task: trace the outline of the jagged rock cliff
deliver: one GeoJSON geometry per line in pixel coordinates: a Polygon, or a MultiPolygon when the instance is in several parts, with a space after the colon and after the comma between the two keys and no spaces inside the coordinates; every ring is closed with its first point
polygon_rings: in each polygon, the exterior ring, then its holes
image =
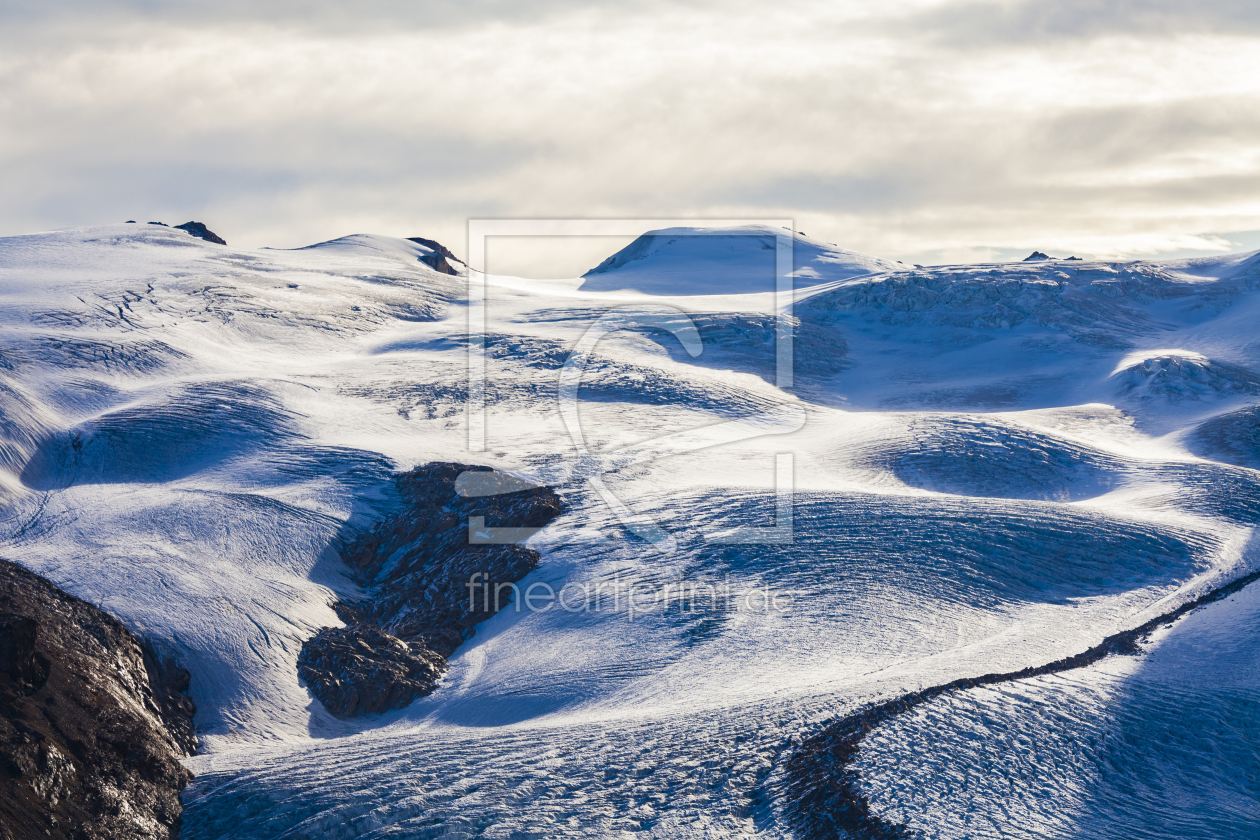
{"type": "Polygon", "coordinates": [[[197,747],[192,728],[193,705],[183,693],[188,684],[188,672],[158,658],[119,622],[87,602],[64,593],[48,581],[8,561],[0,560],[0,839],[63,838],[70,840],[169,840],[178,836],[182,812],[180,793],[192,776],[177,760],[197,747]]]}

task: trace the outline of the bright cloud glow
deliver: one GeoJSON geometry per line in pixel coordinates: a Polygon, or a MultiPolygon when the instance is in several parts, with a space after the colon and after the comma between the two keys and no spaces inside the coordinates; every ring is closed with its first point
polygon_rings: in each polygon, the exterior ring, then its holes
{"type": "Polygon", "coordinates": [[[70,23],[30,10],[0,20],[0,163],[8,199],[0,208],[0,232],[11,233],[120,219],[206,220],[235,244],[293,246],[357,231],[436,236],[461,251],[468,216],[790,217],[813,236],[887,257],[927,263],[1059,247],[1089,256],[1164,254],[1231,247],[1219,234],[1260,229],[1260,17],[1231,2],[1184,11],[1171,4],[1088,4],[964,3],[722,5],[647,3],[602,9],[556,2],[503,10],[491,3],[462,10],[439,5],[429,17],[383,2],[351,20],[343,10],[264,5],[261,11],[230,4],[209,20],[156,15],[119,3],[70,23]]]}

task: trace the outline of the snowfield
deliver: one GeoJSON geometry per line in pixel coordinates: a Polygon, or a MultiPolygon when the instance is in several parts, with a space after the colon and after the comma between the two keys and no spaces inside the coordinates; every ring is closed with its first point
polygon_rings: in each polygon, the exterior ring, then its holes
{"type": "MultiPolygon", "coordinates": [[[[407,240],[359,234],[293,251],[233,249],[163,226],[127,223],[0,239],[0,535],[3,554],[117,617],[189,668],[201,745],[185,800],[185,838],[791,837],[784,769],[795,748],[834,718],[871,702],[962,677],[1023,669],[1070,656],[1260,567],[1260,253],[1160,262],[1059,261],[913,268],[794,235],[790,314],[775,307],[773,229],[652,231],[581,278],[548,281],[486,276],[485,339],[468,337],[468,278],[429,268],[429,247],[407,240]],[[342,625],[330,602],[359,596],[338,547],[400,504],[389,477],[428,460],[488,465],[554,486],[566,512],[529,541],[544,557],[522,586],[653,593],[606,609],[504,609],[456,653],[437,691],[394,713],[347,721],[330,715],[297,678],[298,651],[322,627],[342,625]],[[484,365],[485,451],[469,448],[469,355],[484,365]],[[784,525],[784,469],[793,487],[790,542],[731,543],[741,528],[784,525]],[[791,323],[795,382],[777,387],[776,338],[791,323]],[[628,326],[584,347],[580,388],[566,363],[591,328],[628,326]],[[699,606],[678,593],[711,586],[699,606]]],[[[1141,653],[1058,674],[946,695],[871,732],[855,765],[873,812],[931,837],[1250,837],[1260,823],[1260,595],[1254,585],[1160,629],[1141,653]]]]}

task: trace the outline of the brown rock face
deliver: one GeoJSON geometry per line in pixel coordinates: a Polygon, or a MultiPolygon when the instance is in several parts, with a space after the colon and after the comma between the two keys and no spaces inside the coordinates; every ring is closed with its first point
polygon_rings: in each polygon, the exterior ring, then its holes
{"type": "Polygon", "coordinates": [[[299,660],[299,673],[313,693],[332,713],[345,716],[398,709],[431,692],[454,651],[474,633],[475,626],[511,603],[510,585],[537,567],[539,554],[518,544],[470,544],[469,518],[483,517],[488,528],[541,528],[558,516],[563,505],[555,492],[545,487],[522,488],[485,467],[433,462],[396,477],[396,484],[404,503],[401,512],[384,520],[347,547],[345,556],[367,593],[365,602],[336,605],[348,628],[326,628],[304,644],[299,660]],[[464,473],[486,474],[482,489],[509,491],[467,499],[456,491],[457,478],[464,473]],[[503,597],[484,597],[487,591],[503,597]],[[480,573],[472,590],[469,583],[480,573]]]}
{"type": "Polygon", "coordinates": [[[68,840],[169,840],[178,836],[182,809],[178,795],[192,776],[177,759],[195,749],[192,725],[193,704],[181,693],[187,686],[187,673],[156,658],[121,624],[92,605],[64,593],[48,581],[8,561],[0,560],[0,839],[61,838],[68,840]]]}

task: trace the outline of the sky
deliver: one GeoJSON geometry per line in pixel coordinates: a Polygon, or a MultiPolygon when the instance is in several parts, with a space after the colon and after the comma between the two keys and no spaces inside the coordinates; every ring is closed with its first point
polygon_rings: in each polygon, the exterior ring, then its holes
{"type": "MultiPolygon", "coordinates": [[[[203,221],[235,246],[295,247],[359,232],[436,238],[463,256],[468,218],[785,218],[813,237],[878,256],[922,264],[1019,259],[1036,249],[1060,256],[1119,258],[1199,255],[1260,248],[1260,4],[1250,0],[1057,0],[900,0],[829,2],[482,0],[459,2],[194,2],[146,0],[0,1],[0,236],[121,220],[203,221]]],[[[491,244],[490,270],[562,276],[590,268],[620,243],[502,241],[491,244]]]]}

